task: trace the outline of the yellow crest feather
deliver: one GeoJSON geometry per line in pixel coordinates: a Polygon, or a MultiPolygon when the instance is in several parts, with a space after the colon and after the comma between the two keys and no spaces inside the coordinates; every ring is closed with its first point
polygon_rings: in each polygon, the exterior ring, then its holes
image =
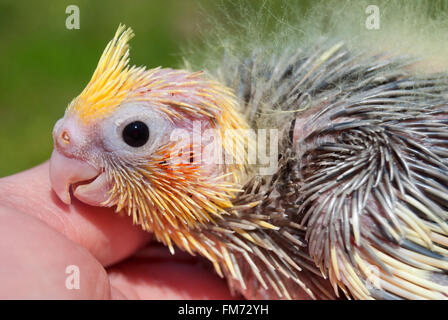
{"type": "Polygon", "coordinates": [[[128,28],[124,25],[120,25],[117,30],[113,39],[109,42],[102,55],[95,71],[91,79],[86,87],[78,97],[73,100],[68,109],[75,111],[84,122],[88,122],[111,113],[113,109],[135,92],[135,88],[144,85],[146,76],[144,67],[129,67],[129,47],[128,42],[134,35],[132,29],[128,28]]]}

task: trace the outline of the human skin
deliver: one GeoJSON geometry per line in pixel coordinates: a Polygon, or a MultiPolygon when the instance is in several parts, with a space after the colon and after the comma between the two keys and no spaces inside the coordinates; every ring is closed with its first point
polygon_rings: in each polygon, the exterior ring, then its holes
{"type": "Polygon", "coordinates": [[[232,297],[225,282],[214,274],[213,270],[199,260],[182,253],[171,256],[167,250],[151,240],[151,234],[143,231],[138,227],[133,225],[129,217],[123,217],[116,214],[112,208],[101,208],[88,206],[74,199],[70,207],[61,202],[50,188],[48,161],[39,166],[11,176],[0,179],[0,299],[231,299],[232,297]],[[66,273],[66,268],[72,265],[79,266],[80,284],[79,289],[67,289],[66,282],[71,273],[66,273]]]}

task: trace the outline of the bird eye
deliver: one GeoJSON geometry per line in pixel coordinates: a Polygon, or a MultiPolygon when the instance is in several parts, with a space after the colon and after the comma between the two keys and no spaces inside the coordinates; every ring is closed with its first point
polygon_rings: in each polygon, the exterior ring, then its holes
{"type": "Polygon", "coordinates": [[[123,133],[122,132],[123,139],[129,146],[136,147],[140,147],[144,145],[145,145],[149,138],[149,131],[148,126],[144,123],[140,121],[136,121],[129,124],[124,128],[123,133]]]}

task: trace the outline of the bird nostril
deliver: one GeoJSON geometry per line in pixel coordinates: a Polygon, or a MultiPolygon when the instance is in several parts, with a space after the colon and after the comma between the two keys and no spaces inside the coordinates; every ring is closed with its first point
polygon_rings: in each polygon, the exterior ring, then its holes
{"type": "Polygon", "coordinates": [[[63,130],[60,136],[61,139],[64,144],[69,144],[70,142],[70,136],[66,130],[63,130]]]}

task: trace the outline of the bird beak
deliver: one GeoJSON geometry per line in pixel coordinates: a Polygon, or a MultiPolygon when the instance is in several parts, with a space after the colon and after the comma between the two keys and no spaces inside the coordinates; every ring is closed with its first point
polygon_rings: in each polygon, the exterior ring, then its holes
{"type": "Polygon", "coordinates": [[[100,169],[93,166],[82,160],[74,158],[67,157],[55,149],[52,154],[50,161],[50,179],[53,190],[62,201],[67,204],[71,203],[70,187],[72,189],[73,195],[79,200],[87,204],[94,206],[103,206],[103,203],[108,200],[110,185],[104,172],[100,169]]]}

